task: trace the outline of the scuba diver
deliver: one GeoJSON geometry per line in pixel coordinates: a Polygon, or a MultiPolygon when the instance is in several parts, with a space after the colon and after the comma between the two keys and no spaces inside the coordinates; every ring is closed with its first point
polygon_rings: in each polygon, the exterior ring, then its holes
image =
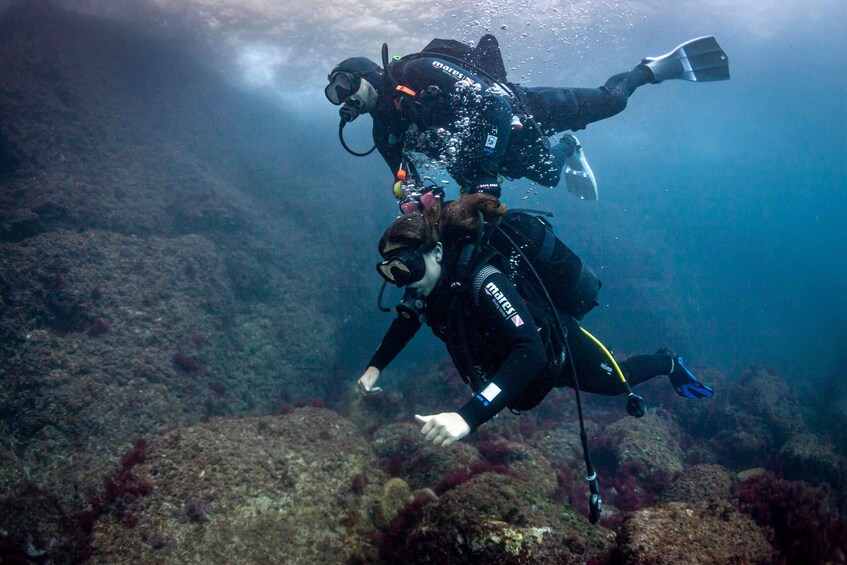
{"type": "Polygon", "coordinates": [[[475,48],[453,40],[434,39],[422,52],[388,60],[387,44],[382,47],[382,66],[364,57],[349,58],[336,65],[329,74],[325,94],[330,103],[340,106],[339,138],[344,148],[353,155],[366,156],[377,148],[395,177],[394,192],[404,213],[426,209],[435,199],[422,197],[433,190],[439,196],[440,188],[422,186],[409,153],[422,153],[446,169],[460,187],[461,194],[483,192],[500,197],[502,179],[527,178],[543,186],[556,186],[564,173],[568,190],[583,199],[597,200],[597,184],[577,138],[566,132],[554,146],[548,138],[559,132],[576,131],[621,112],[634,91],[642,85],[676,79],[703,82],[729,79],[728,58],[712,36],[689,40],[663,56],[647,58],[630,71],[614,75],[598,88],[526,87],[508,82],[497,39],[485,34],[475,48]],[[374,147],[362,154],[351,150],[344,141],[343,127],[365,112],[372,116],[374,147]]]}
{"type": "Polygon", "coordinates": [[[473,396],[459,409],[431,415],[415,415],[427,440],[445,447],[461,439],[507,407],[515,412],[535,408],[555,386],[575,388],[581,428],[581,436],[592,497],[592,520],[599,518],[599,486],[590,459],[578,391],[607,395],[627,395],[627,412],[636,417],[644,416],[647,404],[630,388],[656,376],[667,374],[676,393],[687,398],[712,397],[712,389],[698,380],[673,351],[664,348],[651,355],[637,355],[618,362],[603,344],[576,322],[594,306],[600,285],[592,271],[556,237],[539,212],[507,211],[496,197],[483,191],[419,212],[399,216],[382,235],[377,248],[384,260],[376,266],[384,281],[379,301],[382,308],[382,292],[388,283],[405,288],[404,298],[395,309],[398,314],[357,382],[361,392],[367,395],[381,391],[376,383],[381,373],[425,323],[445,345],[460,375],[473,390],[473,396]],[[556,273],[543,272],[552,266],[556,273]]]}

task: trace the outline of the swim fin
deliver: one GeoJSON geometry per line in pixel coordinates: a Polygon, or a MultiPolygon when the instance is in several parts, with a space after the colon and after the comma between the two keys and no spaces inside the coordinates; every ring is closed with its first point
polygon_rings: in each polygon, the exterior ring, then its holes
{"type": "Polygon", "coordinates": [[[645,58],[641,63],[652,71],[654,78],[653,83],[657,83],[671,79],[677,79],[700,82],[728,80],[730,78],[728,58],[713,36],[706,36],[684,42],[672,51],[662,56],[645,58]]]}
{"type": "Polygon", "coordinates": [[[597,184],[593,173],[585,157],[582,147],[576,137],[570,134],[564,134],[561,139],[560,144],[566,145],[572,147],[573,151],[566,151],[566,158],[563,172],[568,190],[583,200],[598,200],[597,184]]]}
{"type": "Polygon", "coordinates": [[[669,379],[677,394],[683,397],[693,399],[713,397],[714,393],[713,388],[699,381],[683,363],[683,358],[671,350],[666,348],[660,350],[655,354],[670,357],[671,361],[671,370],[669,374],[669,379]]]}

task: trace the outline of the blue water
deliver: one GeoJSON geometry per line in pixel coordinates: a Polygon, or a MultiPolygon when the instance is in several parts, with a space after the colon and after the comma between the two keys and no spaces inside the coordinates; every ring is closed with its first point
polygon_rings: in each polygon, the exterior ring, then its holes
{"type": "MultiPolygon", "coordinates": [[[[839,373],[847,339],[847,272],[843,247],[847,232],[842,216],[847,212],[847,145],[843,124],[847,123],[847,40],[842,32],[847,10],[845,2],[791,0],[777,5],[765,0],[737,2],[539,3],[496,0],[435,3],[412,0],[387,10],[364,2],[343,13],[323,5],[259,3],[211,27],[199,1],[153,10],[129,2],[122,10],[95,0],[74,0],[73,6],[139,25],[150,32],[174,37],[243,89],[259,91],[289,114],[289,143],[279,149],[279,163],[295,170],[311,189],[298,188],[304,211],[314,217],[331,210],[352,264],[371,272],[377,237],[396,214],[389,171],[377,154],[360,159],[347,155],[337,143],[337,114],[321,93],[327,71],[339,60],[356,54],[378,59],[381,42],[388,41],[392,55],[419,50],[432,36],[474,41],[489,30],[499,38],[511,79],[533,85],[599,86],[612,74],[632,68],[643,56],[664,54],[686,39],[714,34],[730,57],[731,81],[701,84],[673,81],[638,89],[624,113],[577,132],[600,184],[600,202],[579,202],[561,187],[547,190],[519,182],[505,188],[506,204],[553,210],[560,235],[603,277],[602,305],[584,321],[622,355],[671,345],[692,360],[736,375],[751,363],[763,364],[797,379],[810,380],[839,373]]],[[[371,288],[359,281],[345,315],[351,319],[342,357],[359,369],[378,342],[390,318],[375,312],[376,274],[371,288]]],[[[370,119],[364,116],[347,129],[349,144],[360,150],[370,147],[370,119]]],[[[444,352],[430,341],[420,337],[417,347],[437,356],[444,352]]],[[[291,187],[268,187],[285,193],[291,187]]]]}
{"type": "MultiPolygon", "coordinates": [[[[799,390],[808,427],[831,432],[840,456],[845,440],[822,404],[837,410],[838,391],[804,395],[804,387],[824,382],[839,389],[847,359],[847,228],[843,219],[847,210],[847,42],[843,33],[847,3],[822,0],[747,1],[732,5],[719,0],[603,4],[485,0],[442,3],[409,0],[386,11],[378,3],[260,2],[241,0],[186,0],[177,2],[54,0],[59,4],[128,24],[154,36],[100,58],[64,60],[37,34],[20,33],[19,55],[29,55],[27,37],[34,36],[33,74],[3,94],[15,109],[28,91],[52,104],[11,115],[34,132],[75,130],[48,150],[36,138],[19,140],[15,125],[0,132],[0,169],[42,167],[66,140],[69,163],[44,166],[44,182],[14,177],[4,205],[8,248],[25,263],[11,268],[6,335],[27,335],[7,344],[11,377],[4,383],[5,439],[0,454],[9,464],[8,484],[49,483],[44,493],[82,504],[95,491],[73,475],[95,454],[104,466],[136,432],[146,437],[202,417],[282,412],[320,392],[338,410],[365,417],[383,405],[346,405],[357,379],[393,318],[377,310],[377,239],[399,211],[391,193],[392,175],[379,155],[353,158],[338,145],[338,112],[322,96],[326,72],[339,60],[359,53],[377,59],[384,40],[396,55],[419,49],[433,37],[472,40],[491,30],[499,37],[511,78],[532,85],[595,87],[649,55],[663,54],[684,40],[713,33],[730,57],[731,81],[702,84],[674,81],[639,88],[623,113],[577,133],[599,182],[600,201],[580,202],[563,187],[542,188],[521,180],[503,187],[507,206],[550,210],[560,235],[603,279],[600,304],[582,323],[621,358],[671,346],[697,374],[711,366],[733,380],[753,364],[766,366],[743,392],[706,372],[719,397],[696,406],[719,406],[715,412],[692,409],[685,435],[711,437],[693,429],[716,413],[723,415],[729,442],[716,459],[743,454],[737,465],[765,464],[800,418],[795,401],[787,397],[785,422],[779,422],[780,375],[799,390]],[[113,194],[127,204],[126,219],[139,226],[132,188],[152,183],[166,203],[176,186],[177,213],[187,224],[153,236],[148,255],[119,228],[110,238],[94,213],[90,240],[110,242],[77,266],[70,242],[82,241],[58,201],[85,217],[88,197],[110,211],[113,179],[130,180],[113,194]],[[85,287],[82,297],[106,331],[63,331],[61,320],[87,325],[84,311],[69,301],[66,280],[96,281],[110,261],[157,256],[171,234],[193,234],[171,240],[186,278],[205,281],[193,264],[221,266],[194,293],[158,289],[85,287]],[[212,81],[188,68],[186,81],[151,76],[151,69],[182,73],[178,61],[165,65],[147,49],[159,41],[187,53],[217,73],[212,81]],[[115,106],[86,118],[73,98],[101,79],[115,106]],[[107,120],[127,114],[127,124],[143,123],[130,113],[148,98],[155,111],[136,137],[107,120]],[[173,332],[142,320],[149,309],[175,307],[173,332]],[[44,216],[45,236],[27,241],[32,211],[10,208],[19,199],[44,216]],[[758,459],[745,438],[779,423],[758,459]],[[131,172],[174,155],[174,164],[129,179],[131,172]],[[99,316],[112,292],[122,301],[106,324],[99,316]],[[57,458],[67,458],[68,472],[53,486],[57,458]],[[150,340],[145,355],[134,358],[139,336],[150,340]],[[765,396],[764,407],[749,401],[748,389],[765,396]],[[198,109],[169,122],[174,108],[198,109]],[[218,76],[247,93],[236,97],[218,76]],[[17,328],[28,326],[38,327],[37,340],[17,328]],[[228,206],[260,209],[227,215],[228,206]],[[193,342],[186,364],[180,342],[193,342]],[[238,304],[218,309],[228,295],[238,304]],[[142,401],[149,392],[164,403],[142,401]],[[33,188],[34,203],[20,196],[33,188]],[[124,335],[133,343],[122,355],[124,335]],[[148,135],[158,147],[145,149],[148,135]]],[[[399,382],[426,374],[447,352],[425,329],[385,373],[386,409],[397,409],[396,394],[422,390],[399,382]]],[[[73,46],[93,29],[91,45],[122,45],[107,25],[64,26],[73,46]]],[[[362,117],[347,129],[347,142],[361,152],[371,146],[369,117],[362,117]]],[[[68,519],[52,502],[34,513],[59,522],[68,519]]],[[[596,396],[586,402],[592,417],[605,418],[596,396]]],[[[822,476],[838,468],[821,448],[822,476]]],[[[160,272],[180,282],[181,277],[166,260],[160,272]]],[[[709,460],[706,447],[687,461],[709,460]]],[[[135,259],[132,269],[160,268],[135,259]]]]}
{"type": "MultiPolygon", "coordinates": [[[[763,32],[770,12],[762,5],[757,26],[725,17],[699,17],[681,6],[637,20],[619,44],[599,44],[594,51],[533,78],[532,84],[596,86],[613,73],[628,69],[643,56],[664,53],[686,38],[713,33],[729,55],[732,78],[727,82],[697,84],[679,81],[641,87],[622,114],[577,132],[599,181],[600,202],[579,202],[562,188],[548,189],[517,182],[504,190],[506,204],[553,210],[560,234],[603,278],[602,305],[585,320],[613,347],[628,354],[670,345],[698,363],[719,368],[732,377],[751,364],[766,365],[795,379],[812,380],[840,372],[847,338],[847,270],[843,246],[847,233],[843,217],[847,209],[847,146],[843,125],[847,120],[847,43],[839,29],[846,12],[841,5],[811,8],[791,21],[777,18],[780,29],[763,32]]],[[[388,200],[390,177],[379,157],[355,160],[335,145],[334,119],[325,108],[315,130],[327,145],[326,154],[352,168],[363,186],[372,186],[388,200]]],[[[366,148],[369,123],[351,126],[351,140],[366,148]]],[[[524,48],[529,40],[500,34],[503,50],[524,48]]],[[[538,32],[531,40],[544,42],[538,32]]]]}

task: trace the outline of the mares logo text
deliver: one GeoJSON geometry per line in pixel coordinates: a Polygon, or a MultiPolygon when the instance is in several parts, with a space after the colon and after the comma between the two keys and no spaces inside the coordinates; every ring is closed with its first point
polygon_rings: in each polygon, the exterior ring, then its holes
{"type": "Polygon", "coordinates": [[[515,309],[505,296],[493,282],[489,282],[485,287],[486,293],[490,295],[504,318],[509,318],[515,315],[516,311],[515,309]]]}
{"type": "Polygon", "coordinates": [[[439,61],[433,61],[432,66],[437,69],[438,69],[456,79],[457,81],[464,80],[468,82],[472,85],[476,85],[476,82],[462,72],[455,69],[439,61]]]}

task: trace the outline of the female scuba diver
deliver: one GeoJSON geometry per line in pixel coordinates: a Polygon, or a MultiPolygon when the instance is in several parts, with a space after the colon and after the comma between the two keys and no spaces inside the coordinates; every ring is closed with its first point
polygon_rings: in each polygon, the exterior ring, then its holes
{"type": "Polygon", "coordinates": [[[376,267],[386,281],[405,289],[412,307],[399,308],[396,317],[357,383],[362,393],[371,394],[381,390],[376,384],[381,372],[411,340],[424,322],[444,342],[460,374],[475,393],[460,409],[432,415],[415,415],[427,440],[445,447],[461,439],[506,407],[520,412],[535,407],[555,387],[569,386],[596,394],[611,395],[628,394],[630,415],[641,416],[646,408],[642,399],[629,388],[658,375],[667,375],[678,394],[690,398],[712,397],[712,389],[695,378],[674,352],[663,348],[653,355],[636,355],[618,363],[604,346],[580,326],[575,318],[559,310],[554,313],[533,295],[523,273],[514,267],[514,261],[484,246],[470,245],[480,231],[480,221],[496,226],[507,210],[493,194],[475,193],[425,211],[398,217],[382,236],[378,248],[384,260],[376,267]]]}

